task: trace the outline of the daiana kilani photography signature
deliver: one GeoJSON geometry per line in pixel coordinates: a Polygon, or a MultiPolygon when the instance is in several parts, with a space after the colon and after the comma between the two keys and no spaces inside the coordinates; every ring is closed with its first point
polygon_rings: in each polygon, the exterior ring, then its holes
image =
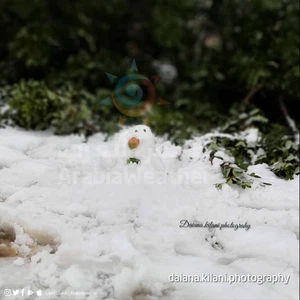
{"type": "Polygon", "coordinates": [[[206,221],[205,223],[194,221],[194,223],[184,219],[180,221],[179,227],[184,228],[208,228],[210,229],[215,228],[221,230],[224,228],[229,228],[235,230],[235,231],[239,229],[240,228],[245,229],[245,231],[248,231],[251,227],[251,225],[246,222],[244,224],[242,223],[227,222],[223,223],[215,223],[212,221],[210,222],[206,221]]]}

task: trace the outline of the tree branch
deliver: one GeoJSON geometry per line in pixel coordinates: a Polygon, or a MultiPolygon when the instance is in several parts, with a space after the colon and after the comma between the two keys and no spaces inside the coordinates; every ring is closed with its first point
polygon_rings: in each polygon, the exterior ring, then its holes
{"type": "Polygon", "coordinates": [[[260,89],[259,87],[255,87],[251,89],[243,100],[241,106],[242,108],[246,108],[248,105],[251,99],[260,89]]]}
{"type": "Polygon", "coordinates": [[[287,124],[291,130],[294,136],[296,142],[297,141],[299,140],[299,132],[294,121],[290,116],[288,110],[283,101],[281,97],[279,96],[277,99],[278,102],[281,110],[285,118],[287,124]]]}

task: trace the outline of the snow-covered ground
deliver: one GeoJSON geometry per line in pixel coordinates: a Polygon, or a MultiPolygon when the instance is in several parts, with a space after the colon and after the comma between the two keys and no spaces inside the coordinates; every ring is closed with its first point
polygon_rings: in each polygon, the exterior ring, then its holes
{"type": "Polygon", "coordinates": [[[161,139],[156,138],[156,150],[166,170],[158,170],[147,164],[131,164],[124,166],[114,163],[115,139],[105,142],[102,134],[93,135],[85,144],[83,137],[76,136],[60,137],[47,132],[30,132],[17,129],[0,129],[0,232],[15,231],[16,238],[12,246],[18,253],[18,257],[0,258],[0,299],[121,299],[148,300],[163,299],[298,299],[299,279],[298,258],[299,220],[299,177],[289,182],[278,178],[263,164],[249,168],[262,177],[253,184],[253,188],[244,190],[224,185],[221,191],[213,185],[224,181],[218,163],[210,164],[207,153],[202,152],[202,147],[207,137],[200,137],[188,142],[184,149],[161,139]],[[289,283],[225,282],[209,282],[206,274],[226,276],[231,279],[244,275],[280,275],[289,277],[289,283]],[[181,227],[183,220],[193,223],[247,224],[251,228],[235,228],[181,227]],[[172,282],[176,276],[197,275],[202,276],[203,282],[172,282]],[[18,295],[4,296],[4,289],[19,290],[18,295]],[[259,180],[273,184],[271,186],[261,186],[259,180]],[[27,296],[28,289],[33,291],[33,295],[27,296]]]}

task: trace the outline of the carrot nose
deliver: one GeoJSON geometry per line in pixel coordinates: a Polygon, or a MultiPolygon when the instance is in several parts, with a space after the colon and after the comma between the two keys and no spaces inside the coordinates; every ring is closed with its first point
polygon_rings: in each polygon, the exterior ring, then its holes
{"type": "Polygon", "coordinates": [[[131,149],[137,148],[140,142],[139,139],[138,139],[134,137],[133,137],[129,139],[128,143],[128,147],[131,149]]]}

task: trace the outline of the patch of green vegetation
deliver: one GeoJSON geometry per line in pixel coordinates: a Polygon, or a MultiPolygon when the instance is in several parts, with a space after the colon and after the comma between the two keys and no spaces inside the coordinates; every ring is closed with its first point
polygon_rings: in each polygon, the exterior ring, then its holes
{"type": "Polygon", "coordinates": [[[130,158],[127,160],[127,164],[133,163],[138,164],[140,164],[140,160],[136,158],[130,158]]]}
{"type": "Polygon", "coordinates": [[[16,125],[27,129],[42,130],[49,128],[53,128],[56,134],[63,134],[78,133],[88,136],[101,130],[107,132],[116,131],[118,122],[116,117],[114,121],[115,128],[111,128],[114,124],[105,121],[110,119],[109,108],[103,105],[99,105],[99,99],[109,95],[109,91],[104,89],[97,91],[97,94],[92,94],[83,89],[77,89],[70,83],[66,83],[62,86],[52,87],[47,86],[45,82],[30,80],[28,81],[22,81],[17,84],[1,87],[0,92],[2,96],[2,103],[5,103],[8,107],[2,115],[0,119],[3,125],[8,124],[16,125]]]}
{"type": "MultiPolygon", "coordinates": [[[[223,126],[222,130],[235,135],[228,137],[221,134],[218,137],[217,133],[206,146],[205,151],[210,151],[210,160],[213,165],[214,158],[224,159],[215,155],[219,150],[234,158],[234,164],[224,161],[220,166],[223,175],[229,185],[235,184],[243,188],[250,188],[252,183],[248,176],[259,178],[255,173],[247,174],[248,168],[251,165],[265,163],[269,165],[271,170],[279,177],[288,180],[299,174],[299,144],[296,144],[288,130],[284,127],[278,124],[267,127],[269,120],[262,115],[261,111],[257,109],[253,109],[248,114],[244,113],[239,116],[234,115],[234,120],[230,120],[223,126]],[[246,138],[243,138],[241,132],[250,128],[258,128],[258,138],[256,142],[248,144],[246,138]]],[[[221,188],[223,184],[216,184],[216,187],[221,188]]],[[[265,186],[269,183],[263,183],[265,186]]]]}

